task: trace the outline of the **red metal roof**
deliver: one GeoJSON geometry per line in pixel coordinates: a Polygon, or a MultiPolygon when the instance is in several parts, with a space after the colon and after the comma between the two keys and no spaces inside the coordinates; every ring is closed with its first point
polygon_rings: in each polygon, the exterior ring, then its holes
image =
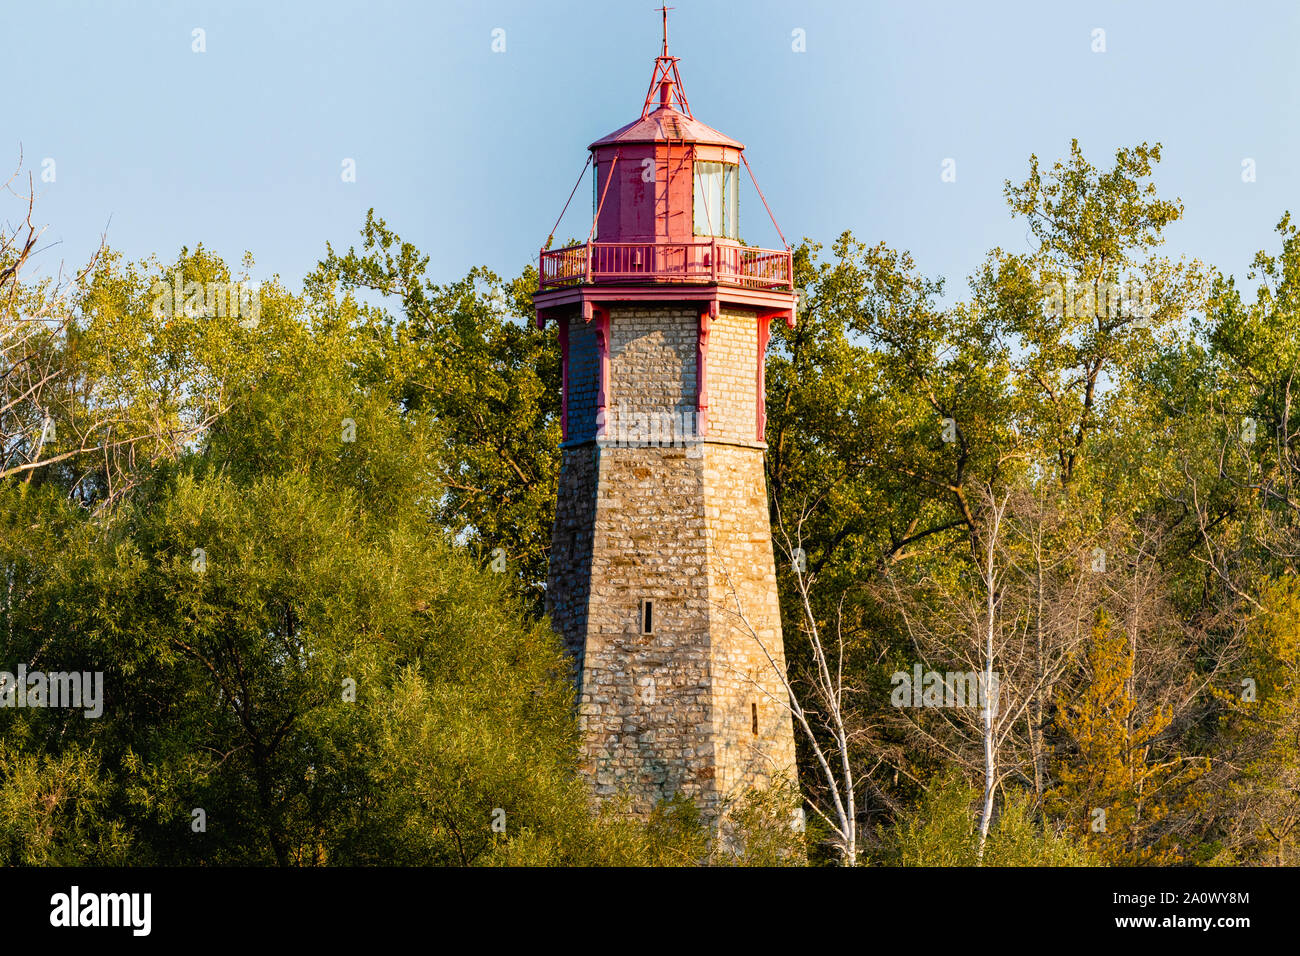
{"type": "Polygon", "coordinates": [[[614,144],[680,141],[726,146],[743,150],[742,144],[686,114],[671,107],[661,107],[634,121],[591,144],[590,148],[614,144]]]}
{"type": "Polygon", "coordinates": [[[743,150],[742,144],[695,119],[686,97],[677,64],[680,58],[669,55],[667,37],[667,12],[671,7],[661,7],[663,14],[663,44],[661,54],[657,57],[640,118],[591,144],[590,149],[617,144],[639,143],[684,142],[728,147],[743,150]]]}

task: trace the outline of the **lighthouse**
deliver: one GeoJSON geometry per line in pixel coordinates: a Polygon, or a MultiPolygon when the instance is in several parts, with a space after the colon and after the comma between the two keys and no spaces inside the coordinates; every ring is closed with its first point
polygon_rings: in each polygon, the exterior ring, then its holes
{"type": "Polygon", "coordinates": [[[547,586],[547,612],[574,660],[584,772],[600,800],[625,795],[635,813],[648,813],[658,801],[682,794],[714,820],[744,791],[795,778],[795,756],[765,476],[764,363],[772,321],[794,324],[796,300],[790,249],[761,249],[740,242],[741,173],[748,173],[760,209],[767,209],[740,142],[696,120],[685,95],[676,57],[669,55],[665,34],[639,117],[589,146],[594,179],[592,225],[585,244],[540,251],[536,315],[539,328],[555,323],[562,356],[562,460],[547,586]]]}

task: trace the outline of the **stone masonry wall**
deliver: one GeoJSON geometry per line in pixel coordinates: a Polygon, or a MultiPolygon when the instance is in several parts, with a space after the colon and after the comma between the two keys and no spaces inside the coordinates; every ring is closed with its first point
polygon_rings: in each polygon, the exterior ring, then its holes
{"type": "Polygon", "coordinates": [[[724,310],[710,322],[707,366],[710,397],[709,418],[709,438],[756,443],[757,403],[757,321],[754,312],[742,310],[724,310]]]}
{"type": "MultiPolygon", "coordinates": [[[[780,667],[784,665],[761,447],[754,441],[756,336],[753,316],[725,313],[713,321],[710,337],[711,434],[705,443],[692,439],[662,446],[620,440],[615,416],[677,418],[695,412],[698,312],[694,307],[612,306],[606,439],[583,443],[575,414],[577,353],[595,340],[578,317],[570,321],[570,433],[563,457],[548,586],[551,619],[579,663],[579,717],[584,739],[584,768],[599,799],[630,793],[633,812],[646,813],[659,800],[683,792],[711,816],[727,794],[793,772],[794,748],[790,715],[778,705],[785,693],[762,648],[736,616],[736,601],[780,667]],[[642,601],[654,601],[653,633],[642,633],[642,601]]],[[[594,399],[576,401],[578,409],[595,408],[594,399]]]]}
{"type": "Polygon", "coordinates": [[[750,786],[760,787],[780,776],[795,779],[795,756],[792,718],[784,703],[789,699],[780,677],[785,668],[778,595],[761,449],[711,443],[704,447],[704,488],[710,600],[710,641],[717,785],[721,793],[734,794],[750,786]]]}
{"type": "Polygon", "coordinates": [[[547,610],[554,628],[562,636],[566,649],[574,659],[578,674],[581,675],[586,641],[588,608],[591,589],[591,560],[595,531],[597,468],[594,443],[567,448],[562,451],[555,522],[553,528],[546,597],[547,610]]]}
{"type": "Polygon", "coordinates": [[[599,376],[599,363],[596,333],[593,322],[585,322],[578,314],[569,319],[569,364],[568,429],[567,442],[594,440],[596,429],[596,407],[599,376]]]}
{"type": "Polygon", "coordinates": [[[685,437],[681,433],[695,435],[698,322],[698,311],[694,309],[615,305],[611,307],[610,384],[607,392],[606,431],[609,441],[632,443],[685,437]]]}
{"type": "Polygon", "coordinates": [[[703,509],[701,451],[696,448],[606,447],[601,449],[586,651],[579,706],[589,771],[601,798],[626,790],[634,796],[636,812],[648,812],[657,801],[681,791],[706,809],[714,803],[706,545],[703,509]],[[641,602],[653,600],[653,634],[641,634],[641,602]]]}

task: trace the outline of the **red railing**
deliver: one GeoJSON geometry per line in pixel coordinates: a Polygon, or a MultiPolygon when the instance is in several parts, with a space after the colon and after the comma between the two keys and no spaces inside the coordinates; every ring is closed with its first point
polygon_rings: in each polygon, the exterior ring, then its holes
{"type": "Polygon", "coordinates": [[[721,283],[754,288],[792,290],[792,254],[786,251],[761,249],[712,240],[691,242],[591,243],[540,253],[539,272],[541,289],[586,283],[633,282],[639,281],[721,283]]]}

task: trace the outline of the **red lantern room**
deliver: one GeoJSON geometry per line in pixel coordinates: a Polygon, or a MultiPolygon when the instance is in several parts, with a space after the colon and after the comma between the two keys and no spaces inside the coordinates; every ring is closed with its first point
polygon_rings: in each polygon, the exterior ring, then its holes
{"type": "MultiPolygon", "coordinates": [[[[584,323],[596,322],[602,351],[601,372],[605,371],[610,303],[700,303],[699,433],[706,436],[708,392],[706,362],[709,320],[724,306],[754,311],[760,343],[766,348],[768,322],[777,316],[794,325],[793,257],[787,244],[781,251],[742,244],[739,226],[741,168],[747,173],[764,208],[772,216],[752,174],[741,143],[694,118],[678,72],[678,58],[668,54],[665,13],[664,39],[639,118],[591,144],[587,166],[594,166],[594,210],[588,242],[566,248],[540,251],[539,290],[534,299],[539,329],[549,317],[559,321],[561,346],[565,351],[565,433],[568,438],[568,317],[576,313],[584,323]]],[[[603,412],[608,377],[601,375],[599,412],[603,412]]],[[[763,411],[757,410],[757,441],[763,441],[763,411]]],[[[604,434],[599,424],[594,438],[604,434]]]]}
{"type": "MultiPolygon", "coordinates": [[[[707,256],[715,238],[734,243],[738,236],[738,173],[743,145],[694,119],[680,82],[674,57],[660,56],[640,118],[592,144],[598,196],[603,195],[594,236],[600,244],[672,243],[685,244],[707,256]],[[620,162],[624,173],[617,175],[620,162]]],[[[664,271],[686,263],[661,262],[664,271]]]]}

